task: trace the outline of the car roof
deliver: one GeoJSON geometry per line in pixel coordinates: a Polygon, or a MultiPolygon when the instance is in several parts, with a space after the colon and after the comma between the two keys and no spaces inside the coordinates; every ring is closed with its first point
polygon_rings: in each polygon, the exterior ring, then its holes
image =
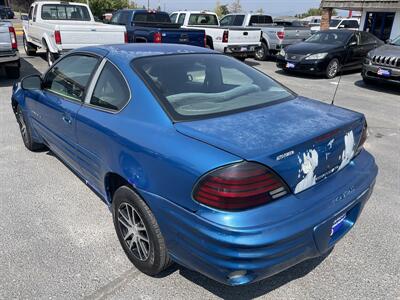
{"type": "Polygon", "coordinates": [[[126,61],[130,61],[136,58],[150,56],[169,55],[174,54],[197,53],[205,53],[214,54],[219,52],[210,49],[186,45],[173,44],[169,44],[133,43],[128,44],[107,45],[95,46],[91,46],[78,49],[73,52],[89,52],[102,55],[106,52],[108,57],[112,59],[116,59],[121,58],[126,61]]]}

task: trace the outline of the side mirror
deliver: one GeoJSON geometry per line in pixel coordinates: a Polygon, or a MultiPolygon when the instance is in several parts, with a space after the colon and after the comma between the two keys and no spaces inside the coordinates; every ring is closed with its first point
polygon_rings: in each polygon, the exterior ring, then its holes
{"type": "Polygon", "coordinates": [[[43,83],[42,79],[40,75],[34,74],[36,75],[30,75],[22,79],[21,84],[22,89],[27,90],[38,90],[42,89],[42,83],[43,83]]]}

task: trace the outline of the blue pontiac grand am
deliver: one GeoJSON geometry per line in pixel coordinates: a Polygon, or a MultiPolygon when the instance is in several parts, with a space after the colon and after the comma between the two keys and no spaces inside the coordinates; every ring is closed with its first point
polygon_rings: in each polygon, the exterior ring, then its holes
{"type": "Polygon", "coordinates": [[[69,53],[60,59],[43,75],[30,75],[13,87],[12,103],[24,144],[29,150],[50,149],[106,202],[112,212],[116,233],[127,256],[140,271],[154,276],[168,267],[173,261],[227,285],[242,285],[263,279],[307,259],[325,254],[353,227],[372,192],[378,170],[373,157],[363,147],[367,134],[366,120],[362,114],[299,96],[259,71],[234,59],[207,49],[178,45],[127,44],[84,48],[69,53]]]}

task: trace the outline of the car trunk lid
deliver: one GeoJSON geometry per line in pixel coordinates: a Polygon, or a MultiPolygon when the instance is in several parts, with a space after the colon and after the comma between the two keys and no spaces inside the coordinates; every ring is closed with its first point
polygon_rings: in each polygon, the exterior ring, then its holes
{"type": "Polygon", "coordinates": [[[0,51],[9,51],[12,49],[11,40],[8,24],[0,22],[0,51]]]}
{"type": "Polygon", "coordinates": [[[255,161],[266,165],[271,168],[282,177],[295,194],[308,188],[345,167],[353,157],[360,139],[365,121],[363,115],[358,113],[317,101],[304,98],[297,98],[292,100],[265,107],[236,114],[198,121],[176,123],[175,127],[181,133],[236,155],[248,161],[255,161]]]}

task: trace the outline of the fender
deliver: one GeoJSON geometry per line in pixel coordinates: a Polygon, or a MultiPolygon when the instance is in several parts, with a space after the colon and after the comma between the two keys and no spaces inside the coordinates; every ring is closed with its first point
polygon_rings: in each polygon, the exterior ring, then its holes
{"type": "MultiPolygon", "coordinates": [[[[47,49],[52,53],[59,53],[59,50],[55,44],[54,39],[54,33],[51,34],[51,36],[46,32],[45,32],[42,37],[42,47],[43,49],[47,49]]],[[[56,30],[58,29],[56,26],[56,30]]]]}
{"type": "Polygon", "coordinates": [[[267,45],[268,49],[271,49],[271,47],[268,35],[266,33],[262,32],[262,41],[265,41],[266,45],[267,45]]]}

